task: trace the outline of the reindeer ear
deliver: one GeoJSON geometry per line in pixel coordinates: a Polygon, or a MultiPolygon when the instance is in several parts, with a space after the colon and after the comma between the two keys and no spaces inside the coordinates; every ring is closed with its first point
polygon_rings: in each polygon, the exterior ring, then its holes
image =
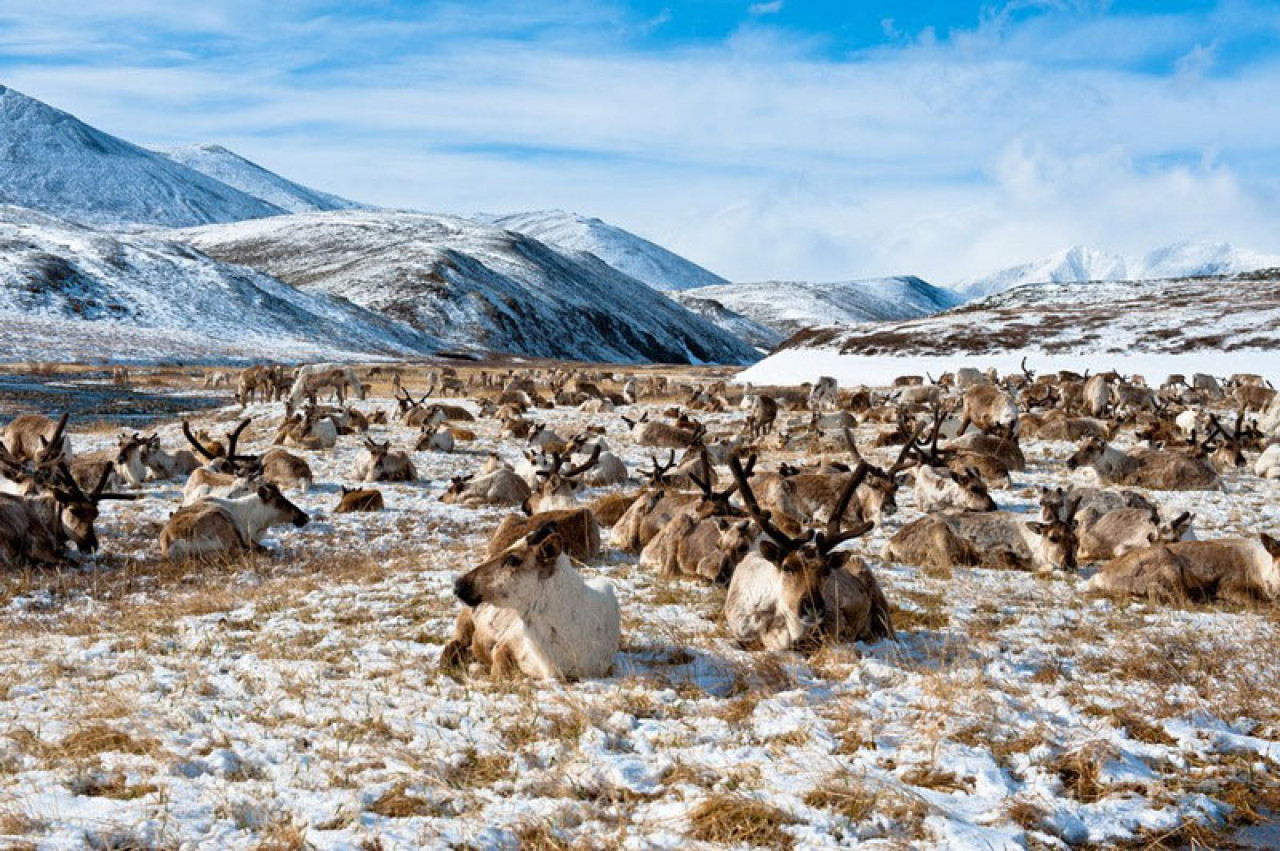
{"type": "Polygon", "coordinates": [[[1266,533],[1260,533],[1260,539],[1266,551],[1274,558],[1280,558],[1280,542],[1266,533]]]}
{"type": "Polygon", "coordinates": [[[1048,531],[1049,527],[1047,524],[1036,522],[1028,522],[1026,525],[1029,530],[1038,535],[1043,535],[1048,531]]]}
{"type": "Polygon", "coordinates": [[[759,542],[759,549],[762,556],[767,560],[780,567],[784,558],[784,554],[779,546],[769,539],[764,539],[759,542]]]}
{"type": "Polygon", "coordinates": [[[563,550],[563,543],[558,533],[553,532],[538,544],[537,553],[538,559],[543,562],[550,562],[556,560],[561,554],[563,550]]]}

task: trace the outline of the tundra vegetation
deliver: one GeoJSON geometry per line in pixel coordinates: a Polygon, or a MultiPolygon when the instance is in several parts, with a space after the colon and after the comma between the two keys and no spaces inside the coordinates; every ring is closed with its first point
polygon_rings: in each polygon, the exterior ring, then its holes
{"type": "Polygon", "coordinates": [[[1112,372],[912,375],[888,387],[841,386],[815,375],[807,387],[741,387],[725,370],[492,363],[159,370],[97,371],[140,392],[200,389],[226,405],[140,426],[5,404],[0,427],[0,842],[19,847],[201,848],[642,847],[1220,847],[1273,845],[1280,788],[1280,401],[1257,376],[1128,376],[1112,372]]]}

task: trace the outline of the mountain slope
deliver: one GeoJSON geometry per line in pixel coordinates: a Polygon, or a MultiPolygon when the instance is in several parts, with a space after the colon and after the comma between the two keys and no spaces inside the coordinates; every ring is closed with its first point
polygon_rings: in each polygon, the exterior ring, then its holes
{"type": "Polygon", "coordinates": [[[728,284],[697,288],[672,296],[685,303],[692,299],[712,301],[786,337],[808,326],[845,324],[892,319],[904,319],[936,313],[955,306],[961,301],[953,292],[930,285],[917,277],[905,276],[891,278],[821,283],[776,281],[728,284]]]}
{"type": "Polygon", "coordinates": [[[967,298],[981,298],[1023,285],[1039,283],[1073,283],[1091,281],[1150,280],[1236,274],[1280,265],[1280,256],[1262,254],[1236,248],[1228,243],[1204,243],[1190,242],[1176,244],[1152,251],[1140,258],[1133,258],[1080,246],[1076,246],[1035,261],[957,283],[954,288],[967,298]]]}
{"type": "Polygon", "coordinates": [[[215,260],[162,237],[102,232],[19,207],[0,205],[0,349],[8,359],[73,360],[90,361],[100,358],[136,360],[277,358],[284,359],[426,354],[439,349],[437,340],[338,299],[299,290],[259,273],[215,260]]]}
{"type": "Polygon", "coordinates": [[[668,297],[692,312],[706,319],[735,337],[742,340],[755,347],[766,351],[770,350],[784,340],[788,335],[731,310],[720,302],[708,297],[696,295],[696,291],[684,292],[671,291],[667,293],[668,297]]]}
{"type": "Polygon", "coordinates": [[[288,212],[312,212],[359,208],[365,205],[306,187],[282,177],[218,145],[197,144],[186,146],[154,150],[171,160],[272,205],[288,212]]]}
{"type": "Polygon", "coordinates": [[[157,154],[90,127],[73,116],[0,85],[0,201],[35,209],[80,222],[111,225],[134,223],[177,226],[248,219],[279,214],[283,210],[157,154]]]}
{"type": "Polygon", "coordinates": [[[525,235],[450,216],[363,210],[299,215],[193,229],[178,235],[211,256],[252,267],[303,289],[335,294],[454,344],[537,356],[625,362],[748,362],[758,357],[752,348],[590,254],[565,254],[525,235]]]}
{"type": "Polygon", "coordinates": [[[475,217],[476,221],[521,233],[570,253],[589,252],[616,269],[658,290],[685,290],[697,287],[726,283],[724,279],[704,268],[650,241],[601,220],[557,210],[499,215],[482,214],[475,217]]]}

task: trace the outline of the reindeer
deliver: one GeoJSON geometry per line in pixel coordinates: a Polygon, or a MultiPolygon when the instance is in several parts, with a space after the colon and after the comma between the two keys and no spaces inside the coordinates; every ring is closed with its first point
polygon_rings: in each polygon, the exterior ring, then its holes
{"type": "MultiPolygon", "coordinates": [[[[164,450],[157,433],[142,437],[136,452],[136,461],[132,459],[126,460],[132,473],[126,474],[120,469],[121,459],[117,459],[117,468],[130,483],[135,485],[139,484],[133,477],[138,463],[145,469],[146,477],[158,481],[174,479],[183,476],[187,476],[200,466],[198,459],[191,451],[181,450],[171,453],[164,450]]],[[[135,434],[132,439],[136,440],[140,437],[135,434]]]]}
{"type": "Polygon", "coordinates": [[[773,429],[778,413],[778,403],[772,398],[763,394],[752,396],[750,407],[746,423],[749,436],[754,439],[769,433],[773,429]]]}
{"type": "Polygon", "coordinates": [[[396,482],[417,481],[417,475],[412,462],[407,453],[390,449],[390,440],[380,444],[369,438],[365,438],[364,447],[357,456],[353,465],[352,476],[356,481],[371,482],[383,481],[396,482]]]}
{"type": "Polygon", "coordinates": [[[520,506],[531,496],[531,490],[526,482],[512,470],[505,468],[500,468],[489,473],[476,476],[470,475],[452,478],[449,486],[440,498],[441,502],[461,505],[467,508],[478,508],[488,506],[520,506]]]}
{"type": "Polygon", "coordinates": [[[259,541],[260,536],[271,526],[288,523],[300,528],[309,522],[309,516],[286,498],[274,484],[261,481],[252,493],[234,498],[207,497],[180,508],[172,514],[161,533],[159,542],[162,555],[171,560],[208,557],[239,551],[259,552],[264,550],[259,541]]]}
{"type": "Polygon", "coordinates": [[[754,548],[736,567],[729,585],[724,610],[729,633],[744,647],[772,650],[808,650],[824,642],[848,640],[875,640],[894,637],[889,606],[873,574],[860,559],[847,552],[835,552],[838,545],[867,533],[873,525],[862,521],[842,533],[843,516],[860,478],[856,473],[847,481],[824,531],[793,538],[778,530],[758,504],[738,459],[731,458],[729,467],[750,516],[763,535],[754,548]]]}
{"type": "Polygon", "coordinates": [[[673,449],[666,463],[662,464],[651,455],[652,470],[640,472],[650,478],[650,486],[636,498],[613,526],[610,542],[613,547],[637,555],[670,521],[678,513],[699,500],[699,495],[674,490],[668,476],[676,462],[673,449]]]}
{"type": "Polygon", "coordinates": [[[962,398],[961,422],[956,435],[963,435],[971,424],[984,433],[1002,432],[1012,438],[1017,434],[1019,419],[1019,409],[1016,399],[1011,393],[991,384],[972,386],[965,390],[962,398]]]}
{"type": "Polygon", "coordinates": [[[254,455],[242,455],[237,452],[239,439],[252,420],[246,417],[227,435],[225,447],[206,444],[193,434],[188,421],[182,420],[183,434],[198,455],[206,460],[206,465],[193,471],[184,486],[182,505],[189,506],[206,497],[238,497],[250,492],[262,474],[262,457],[254,455]]]}
{"type": "Polygon", "coordinates": [[[63,547],[47,523],[44,513],[36,502],[27,498],[7,493],[0,493],[0,567],[58,566],[66,562],[63,547]]]}
{"type": "Polygon", "coordinates": [[[380,511],[385,508],[383,496],[381,492],[375,489],[351,489],[341,486],[341,496],[339,504],[335,509],[335,513],[372,512],[380,511]]]}
{"type": "Polygon", "coordinates": [[[922,464],[916,468],[914,491],[916,507],[926,513],[950,510],[987,512],[997,510],[996,504],[990,495],[981,474],[971,468],[960,473],[946,467],[936,467],[922,464]]]}
{"type": "Polygon", "coordinates": [[[497,556],[525,537],[548,523],[555,523],[569,557],[582,562],[590,562],[601,554],[601,540],[599,523],[591,510],[584,507],[541,512],[530,515],[514,514],[506,516],[491,536],[486,548],[485,558],[490,559],[497,556]]]}
{"type": "Polygon", "coordinates": [[[36,464],[48,464],[63,460],[70,462],[72,458],[70,440],[65,428],[70,414],[64,412],[57,422],[42,415],[35,414],[19,416],[10,422],[0,434],[0,443],[17,462],[32,462],[36,464]]]}
{"type": "Polygon", "coordinates": [[[603,580],[585,580],[572,566],[555,523],[546,524],[497,555],[456,579],[454,593],[465,605],[455,625],[455,637],[441,653],[441,666],[458,667],[472,659],[498,679],[520,672],[534,679],[579,679],[607,676],[621,641],[621,614],[612,586],[603,580]]]}
{"type": "Polygon", "coordinates": [[[1266,479],[1280,479],[1280,444],[1272,444],[1263,451],[1255,463],[1255,474],[1266,479]]]}
{"type": "Polygon", "coordinates": [[[1073,513],[1077,514],[1085,512],[1101,515],[1120,509],[1130,508],[1158,514],[1159,508],[1139,492],[1130,490],[1106,490],[1090,487],[1073,487],[1069,490],[1059,487],[1042,489],[1040,501],[1042,519],[1047,522],[1057,520],[1068,521],[1073,513]]]}
{"type": "Polygon", "coordinates": [[[291,415],[302,401],[309,398],[314,402],[320,390],[328,388],[334,392],[339,404],[345,404],[348,389],[354,389],[359,399],[366,399],[367,390],[351,367],[330,363],[303,365],[295,373],[293,384],[286,399],[286,413],[291,415]]]}
{"type": "Polygon", "coordinates": [[[1121,596],[1138,596],[1162,603],[1225,601],[1244,604],[1273,603],[1280,598],[1280,542],[1265,533],[1257,537],[1163,543],[1130,552],[1108,562],[1086,584],[1086,591],[1121,596]]]}
{"type": "Polygon", "coordinates": [[[1092,466],[1104,483],[1136,486],[1154,490],[1219,490],[1222,485],[1219,475],[1205,459],[1174,452],[1138,448],[1126,453],[1097,438],[1088,438],[1080,444],[1076,452],[1068,459],[1067,466],[1071,471],[1083,466],[1092,466]]]}
{"type": "MultiPolygon", "coordinates": [[[[700,502],[689,504],[675,513],[671,520],[651,539],[641,552],[639,562],[643,566],[656,568],[663,576],[687,575],[701,578],[720,584],[727,584],[734,569],[751,548],[755,537],[751,532],[749,520],[742,519],[742,513],[730,505],[729,499],[737,489],[736,482],[724,491],[715,491],[711,477],[712,466],[709,455],[704,449],[701,455],[701,473],[691,470],[690,475],[702,494],[700,502]]],[[[748,461],[747,476],[754,467],[755,455],[748,461]]]]}
{"type": "Polygon", "coordinates": [[[886,544],[882,554],[885,559],[910,564],[923,565],[945,570],[958,565],[1000,569],[1032,570],[1042,573],[1075,568],[1074,505],[1068,512],[1071,519],[1046,522],[1024,522],[1019,515],[1000,511],[978,512],[946,512],[926,515],[902,527],[886,544]]]}
{"type": "Polygon", "coordinates": [[[453,452],[455,447],[455,441],[452,433],[446,428],[424,425],[421,429],[420,435],[414,447],[414,451],[431,451],[449,453],[453,452]]]}
{"type": "Polygon", "coordinates": [[[309,491],[314,482],[314,477],[309,465],[304,459],[294,455],[279,447],[274,447],[266,452],[261,458],[261,472],[262,478],[280,488],[296,488],[305,493],[309,491]]]}
{"type": "Polygon", "coordinates": [[[149,440],[136,432],[131,435],[121,434],[117,439],[117,450],[111,462],[116,477],[122,479],[131,487],[141,487],[149,475],[149,471],[143,459],[144,452],[149,440]]]}
{"type": "Polygon", "coordinates": [[[542,481],[524,503],[526,513],[533,514],[557,510],[573,509],[577,506],[577,491],[582,485],[578,477],[596,465],[601,453],[600,446],[596,445],[591,456],[585,462],[565,468],[566,457],[559,453],[553,453],[551,466],[547,469],[537,471],[537,475],[542,481]]]}
{"type": "Polygon", "coordinates": [[[640,420],[632,420],[625,416],[621,418],[631,430],[633,440],[639,445],[660,448],[671,448],[682,449],[694,445],[702,438],[706,430],[702,424],[689,420],[687,428],[678,424],[675,426],[648,420],[648,412],[644,412],[640,420]]]}
{"type": "Polygon", "coordinates": [[[1158,543],[1192,539],[1190,525],[1195,516],[1189,512],[1184,512],[1168,524],[1161,524],[1158,511],[1139,508],[1119,508],[1103,513],[1085,509],[1077,514],[1076,546],[1076,559],[1079,564],[1111,560],[1132,551],[1158,543]]]}
{"type": "Polygon", "coordinates": [[[336,444],[338,436],[338,427],[333,418],[313,405],[308,405],[302,412],[289,414],[278,428],[272,443],[279,445],[290,445],[312,450],[321,450],[332,449],[336,444]]]}

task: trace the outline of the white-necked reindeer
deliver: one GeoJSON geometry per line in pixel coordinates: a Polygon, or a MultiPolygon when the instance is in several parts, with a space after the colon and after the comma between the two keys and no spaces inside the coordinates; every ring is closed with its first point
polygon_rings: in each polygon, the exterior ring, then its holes
{"type": "Polygon", "coordinates": [[[455,583],[455,594],[465,605],[457,620],[454,639],[443,650],[440,664],[454,668],[473,660],[498,678],[520,673],[535,679],[579,679],[607,676],[621,642],[621,614],[612,586],[605,580],[585,580],[570,563],[555,523],[544,525],[509,548],[459,577],[455,583]]]}

